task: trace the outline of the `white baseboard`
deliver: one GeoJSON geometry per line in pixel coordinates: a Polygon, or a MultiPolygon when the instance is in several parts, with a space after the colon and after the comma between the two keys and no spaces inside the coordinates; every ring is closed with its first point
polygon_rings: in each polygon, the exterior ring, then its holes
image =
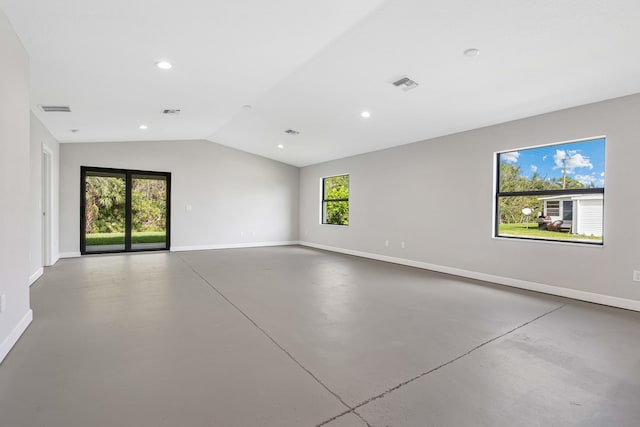
{"type": "Polygon", "coordinates": [[[61,257],[59,253],[56,253],[52,256],[51,261],[51,266],[55,265],[59,260],[61,257]]]}
{"type": "MultiPolygon", "coordinates": [[[[300,243],[297,241],[277,241],[275,242],[259,242],[237,243],[220,244],[210,245],[179,246],[171,246],[170,251],[173,252],[190,251],[207,250],[222,249],[247,248],[277,246],[296,245],[300,243]]],[[[60,253],[58,258],[72,258],[81,256],[81,252],[68,252],[64,253],[60,253]]]]}
{"type": "Polygon", "coordinates": [[[2,362],[9,352],[13,347],[29,325],[33,319],[33,313],[30,308],[28,311],[18,324],[11,332],[7,338],[0,344],[0,364],[2,362]]]}
{"type": "Polygon", "coordinates": [[[30,286],[38,279],[42,276],[44,271],[42,267],[41,267],[29,277],[29,286],[30,286]]]}
{"type": "Polygon", "coordinates": [[[262,242],[242,243],[224,244],[208,245],[186,246],[172,246],[170,249],[171,252],[191,251],[204,250],[226,249],[243,248],[251,248],[260,247],[279,246],[296,245],[300,243],[297,241],[279,241],[277,242],[262,242]]]}
{"type": "Polygon", "coordinates": [[[552,295],[636,311],[640,311],[640,301],[611,296],[551,285],[482,273],[417,261],[371,253],[329,246],[308,242],[300,241],[299,245],[377,260],[414,267],[474,279],[552,295]]]}
{"type": "Polygon", "coordinates": [[[64,253],[60,253],[59,255],[59,259],[64,258],[71,258],[80,257],[82,253],[78,252],[66,252],[64,253]]]}

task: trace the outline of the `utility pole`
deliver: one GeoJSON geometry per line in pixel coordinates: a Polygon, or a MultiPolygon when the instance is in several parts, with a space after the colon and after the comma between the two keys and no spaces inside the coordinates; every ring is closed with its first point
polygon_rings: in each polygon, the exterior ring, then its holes
{"type": "Polygon", "coordinates": [[[566,189],[566,163],[567,159],[566,157],[562,159],[563,161],[563,180],[562,189],[566,189]]]}

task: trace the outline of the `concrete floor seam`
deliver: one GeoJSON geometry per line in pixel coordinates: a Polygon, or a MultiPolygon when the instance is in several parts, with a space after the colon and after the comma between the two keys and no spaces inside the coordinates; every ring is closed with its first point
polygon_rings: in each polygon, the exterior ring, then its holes
{"type": "Polygon", "coordinates": [[[180,258],[193,272],[213,290],[252,324],[265,336],[284,353],[297,365],[315,380],[320,385],[338,400],[343,405],[348,408],[347,412],[351,412],[354,409],[349,405],[335,392],[322,382],[319,378],[303,365],[288,351],[279,343],[265,330],[261,327],[248,315],[239,307],[235,304],[214,285],[201,274],[186,260],[181,255],[180,258]]]}
{"type": "Polygon", "coordinates": [[[352,412],[355,415],[365,423],[367,427],[374,427],[373,425],[368,422],[365,418],[354,409],[352,412]]]}
{"type": "Polygon", "coordinates": [[[567,306],[569,304],[562,304],[562,305],[544,313],[502,334],[488,340],[478,345],[466,352],[428,371],[422,373],[389,389],[384,392],[354,406],[350,412],[355,413],[356,410],[374,401],[384,397],[393,392],[415,381],[454,363],[459,360],[488,345],[532,323],[557,311],[567,306]]]}
{"type": "Polygon", "coordinates": [[[337,420],[342,417],[349,414],[352,414],[356,416],[362,421],[366,424],[367,427],[373,427],[362,415],[357,412],[355,408],[354,409],[350,409],[339,414],[322,422],[322,423],[316,425],[315,427],[321,427],[326,425],[332,422],[337,420]]]}

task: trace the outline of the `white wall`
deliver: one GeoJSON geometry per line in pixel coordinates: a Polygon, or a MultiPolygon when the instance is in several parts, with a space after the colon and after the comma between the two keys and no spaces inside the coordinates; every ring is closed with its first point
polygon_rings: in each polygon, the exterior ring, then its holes
{"type": "Polygon", "coordinates": [[[79,144],[61,144],[60,183],[60,250],[63,256],[77,255],[79,251],[79,216],[80,166],[90,166],[172,172],[171,204],[171,250],[183,250],[224,246],[265,244],[294,241],[298,239],[298,194],[299,172],[298,168],[206,141],[166,141],[162,142],[122,142],[79,144]],[[192,211],[186,211],[186,205],[191,205],[192,211]]]}
{"type": "Polygon", "coordinates": [[[31,278],[45,265],[53,265],[58,260],[59,234],[58,200],[59,196],[59,144],[34,114],[30,115],[31,163],[31,219],[30,270],[31,278]],[[50,200],[43,200],[43,159],[44,150],[48,153],[50,164],[49,176],[44,177],[44,184],[48,185],[50,200]],[[44,219],[48,224],[49,240],[49,260],[43,259],[43,246],[43,213],[46,209],[48,215],[44,219]],[[45,206],[48,202],[49,206],[45,206]]]}
{"type": "Polygon", "coordinates": [[[301,170],[300,195],[300,239],[311,244],[378,257],[390,257],[427,264],[439,270],[626,307],[640,310],[640,283],[632,281],[632,270],[640,270],[640,228],[636,226],[640,213],[640,199],[637,188],[640,178],[638,163],[640,156],[640,95],[630,96],[381,151],[306,167],[301,170]],[[493,211],[494,153],[498,151],[591,137],[606,135],[606,175],[604,247],[498,239],[492,238],[493,211]],[[350,225],[346,227],[319,225],[320,177],[350,172],[350,225]],[[400,241],[406,241],[406,248],[401,250],[400,241]],[[390,247],[383,245],[388,238],[390,247]]]}
{"type": "Polygon", "coordinates": [[[0,234],[2,243],[0,245],[0,296],[5,296],[6,308],[0,315],[0,362],[8,352],[31,321],[32,314],[29,305],[29,294],[28,281],[29,277],[30,209],[30,172],[29,111],[29,64],[27,54],[4,14],[0,10],[0,56],[2,63],[0,70],[0,92],[2,96],[0,104],[0,234]]]}

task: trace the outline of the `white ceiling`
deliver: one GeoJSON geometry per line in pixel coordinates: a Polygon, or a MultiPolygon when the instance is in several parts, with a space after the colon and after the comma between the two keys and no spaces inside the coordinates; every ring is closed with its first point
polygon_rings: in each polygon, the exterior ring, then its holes
{"type": "Polygon", "coordinates": [[[640,0],[449,0],[445,2],[422,0],[233,0],[109,0],[0,0],[0,6],[12,23],[31,57],[32,110],[60,142],[73,142],[206,139],[294,165],[303,166],[611,98],[640,92],[640,0]],[[390,83],[406,75],[420,83],[416,89],[404,92],[390,83]],[[42,113],[37,106],[42,105],[70,105],[72,113],[42,113]],[[175,66],[167,72],[154,67],[155,61],[169,59],[175,66]],[[464,49],[480,48],[478,58],[464,57],[464,49]],[[164,108],[182,109],[179,116],[161,115],[164,108]],[[371,111],[371,119],[359,117],[362,110],[371,111]],[[286,135],[285,129],[299,130],[299,136],[286,135]],[[144,122],[149,130],[137,129],[144,122]]]}

